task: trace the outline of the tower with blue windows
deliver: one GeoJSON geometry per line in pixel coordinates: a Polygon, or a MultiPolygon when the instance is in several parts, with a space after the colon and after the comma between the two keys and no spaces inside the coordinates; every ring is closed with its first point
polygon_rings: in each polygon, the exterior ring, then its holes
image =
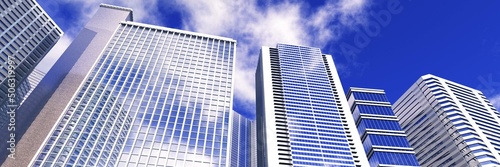
{"type": "Polygon", "coordinates": [[[361,88],[351,88],[346,96],[351,107],[351,111],[363,144],[363,146],[371,167],[384,166],[420,166],[413,150],[408,141],[404,132],[398,122],[398,120],[391,108],[391,105],[386,96],[384,90],[361,88]]]}
{"type": "Polygon", "coordinates": [[[292,166],[338,166],[347,167],[368,166],[368,161],[365,156],[360,138],[350,112],[332,56],[321,53],[320,48],[283,44],[277,44],[276,48],[262,47],[256,74],[256,98],[257,166],[261,167],[292,166]]]}

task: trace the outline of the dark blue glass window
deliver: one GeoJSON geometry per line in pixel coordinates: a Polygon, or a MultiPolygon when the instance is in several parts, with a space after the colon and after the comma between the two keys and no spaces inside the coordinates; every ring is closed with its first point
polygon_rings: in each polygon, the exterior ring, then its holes
{"type": "Polygon", "coordinates": [[[359,124],[358,127],[359,133],[362,134],[364,133],[365,129],[369,128],[370,129],[390,130],[394,130],[397,131],[402,130],[398,122],[397,121],[387,120],[366,119],[365,119],[362,119],[359,124]]]}
{"type": "Polygon", "coordinates": [[[380,106],[360,105],[362,104],[356,106],[358,107],[360,113],[369,114],[383,115],[394,116],[394,111],[390,108],[392,107],[380,106]]]}
{"type": "Polygon", "coordinates": [[[388,102],[388,100],[385,94],[375,93],[357,92],[353,92],[354,98],[357,100],[362,100],[375,101],[388,102]]]}
{"type": "Polygon", "coordinates": [[[374,152],[374,153],[369,160],[370,166],[378,166],[379,164],[398,165],[415,166],[419,166],[419,164],[416,158],[413,154],[402,153],[382,152],[374,152]]]}
{"type": "Polygon", "coordinates": [[[384,146],[399,147],[410,147],[410,145],[407,140],[406,137],[402,136],[394,136],[382,135],[378,135],[370,134],[365,140],[365,142],[369,141],[373,144],[372,145],[384,146]]]}

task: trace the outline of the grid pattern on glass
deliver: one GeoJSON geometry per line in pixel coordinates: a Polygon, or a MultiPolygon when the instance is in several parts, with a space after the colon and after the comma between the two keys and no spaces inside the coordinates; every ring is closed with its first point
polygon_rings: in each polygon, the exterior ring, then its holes
{"type": "Polygon", "coordinates": [[[229,166],[234,167],[251,167],[251,159],[250,144],[251,140],[250,136],[251,124],[250,120],[239,114],[233,111],[232,133],[231,138],[232,138],[231,143],[231,158],[229,166]]]}
{"type": "Polygon", "coordinates": [[[87,77],[87,81],[81,87],[57,125],[35,161],[34,165],[59,165],[136,166],[143,165],[166,166],[225,166],[228,152],[230,115],[232,98],[232,76],[235,41],[222,38],[209,37],[171,29],[128,22],[123,22],[118,28],[102,54],[87,77]],[[70,127],[75,125],[92,130],[88,133],[80,133],[70,127]],[[112,152],[97,151],[96,147],[109,147],[112,152]],[[97,130],[96,123],[113,126],[97,130]],[[121,115],[113,120],[106,114],[121,115]],[[117,132],[116,139],[105,133],[117,132]],[[83,145],[82,149],[75,149],[77,144],[83,145]],[[65,158],[66,153],[75,157],[65,158]],[[79,116],[88,115],[93,117],[79,116]],[[119,151],[114,153],[115,148],[119,151]]]}
{"type": "Polygon", "coordinates": [[[354,162],[337,107],[332,89],[323,60],[321,52],[319,48],[315,48],[282,44],[278,44],[279,56],[283,88],[284,103],[287,116],[288,130],[292,155],[292,161],[295,166],[314,166],[339,165],[354,166],[354,162]]]}
{"type": "Polygon", "coordinates": [[[371,90],[367,89],[351,88],[347,98],[355,100],[351,102],[351,108],[354,108],[353,115],[357,123],[357,128],[359,133],[362,138],[363,146],[369,160],[370,166],[388,165],[403,166],[419,166],[418,161],[408,141],[404,135],[405,134],[396,118],[394,118],[394,113],[390,106],[387,102],[387,98],[385,94],[382,90],[375,90],[378,92],[370,92],[371,90]],[[369,115],[361,115],[363,114],[371,114],[369,115]],[[377,150],[373,149],[377,146],[377,150]]]}
{"type": "Polygon", "coordinates": [[[353,94],[357,101],[358,100],[376,101],[383,102],[388,102],[388,100],[385,94],[376,93],[358,92],[353,92],[353,94]]]}
{"type": "MultiPolygon", "coordinates": [[[[0,32],[0,62],[4,63],[10,60],[14,62],[15,69],[14,70],[16,83],[23,83],[31,72],[62,35],[62,31],[43,10],[35,0],[26,0],[22,1],[0,1],[0,32]]],[[[0,66],[0,105],[7,105],[8,84],[7,77],[10,78],[7,64],[0,66]]],[[[6,107],[0,107],[0,127],[4,126],[6,122],[6,107]]],[[[18,87],[22,84],[15,84],[18,87]]],[[[18,91],[23,91],[21,87],[18,91]]]]}
{"type": "Polygon", "coordinates": [[[369,159],[370,166],[376,166],[388,164],[396,164],[408,166],[419,166],[418,162],[415,160],[415,156],[416,155],[407,153],[387,152],[374,152],[372,156],[373,157],[369,159]]]}

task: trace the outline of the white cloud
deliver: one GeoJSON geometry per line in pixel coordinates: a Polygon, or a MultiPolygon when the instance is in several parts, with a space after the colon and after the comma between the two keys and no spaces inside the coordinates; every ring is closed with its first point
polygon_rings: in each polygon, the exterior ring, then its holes
{"type": "Polygon", "coordinates": [[[497,110],[500,110],[500,94],[498,94],[489,99],[490,101],[497,110]]]}
{"type": "Polygon", "coordinates": [[[205,33],[224,36],[233,38],[238,41],[235,79],[237,83],[235,86],[235,96],[238,103],[248,111],[254,111],[255,97],[255,86],[254,84],[255,72],[259,52],[261,45],[274,47],[278,43],[297,44],[318,47],[322,47],[326,46],[328,42],[333,42],[341,36],[344,30],[349,30],[355,25],[364,23],[365,18],[364,11],[367,4],[365,0],[342,0],[338,1],[330,0],[323,5],[316,9],[307,8],[306,2],[296,1],[285,1],[274,4],[269,3],[263,6],[257,5],[257,0],[214,0],[210,1],[196,0],[177,0],[176,4],[184,17],[183,20],[184,29],[205,33]]]}

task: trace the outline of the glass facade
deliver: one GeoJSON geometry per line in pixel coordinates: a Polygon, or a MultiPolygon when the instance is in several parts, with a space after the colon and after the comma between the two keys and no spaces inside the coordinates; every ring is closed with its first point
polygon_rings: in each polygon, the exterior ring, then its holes
{"type": "Polygon", "coordinates": [[[251,121],[247,118],[234,111],[233,112],[233,117],[231,141],[231,161],[229,166],[234,167],[251,167],[251,144],[252,140],[251,136],[251,121]]]}
{"type": "Polygon", "coordinates": [[[398,121],[398,119],[393,112],[385,94],[383,90],[360,88],[351,88],[347,96],[348,97],[356,124],[363,143],[364,149],[367,154],[370,165],[374,167],[381,166],[419,166],[416,156],[407,139],[405,133],[402,129],[398,121]]]}
{"type": "Polygon", "coordinates": [[[354,122],[350,129],[342,105],[348,106],[344,98],[338,95],[341,89],[338,79],[333,79],[337,73],[331,68],[335,68],[329,55],[323,55],[319,48],[282,44],[278,44],[276,48],[269,48],[269,56],[265,55],[267,51],[262,51],[259,66],[257,70],[257,142],[258,166],[273,166],[277,165],[296,166],[356,166],[359,162],[357,153],[363,153],[358,151],[353,151],[356,147],[362,148],[361,141],[357,147],[352,143],[354,122]],[[272,103],[259,101],[272,97],[272,103]],[[270,78],[272,82],[268,85],[265,80],[270,78]],[[266,91],[272,91],[272,94],[266,95],[266,91]],[[263,59],[270,59],[269,64],[264,64],[267,60],[263,59]],[[266,66],[271,68],[266,70],[266,66]],[[279,147],[274,147],[275,143],[279,147]],[[266,75],[270,77],[265,79],[266,75]],[[276,131],[269,130],[276,129],[276,131]],[[270,156],[277,156],[276,158],[270,156]]]}
{"type": "Polygon", "coordinates": [[[0,62],[4,65],[0,65],[0,129],[4,127],[9,117],[6,114],[9,108],[5,105],[20,105],[23,98],[18,98],[11,102],[7,103],[10,85],[14,83],[15,92],[19,95],[22,95],[27,92],[21,88],[28,76],[35,67],[54,45],[63,34],[61,30],[35,0],[25,0],[23,1],[0,1],[0,62]],[[9,75],[9,68],[7,64],[9,60],[13,62],[15,75],[9,75]],[[14,79],[16,82],[9,82],[8,79],[14,79]]]}
{"type": "Polygon", "coordinates": [[[232,102],[233,68],[236,40],[131,22],[121,22],[98,60],[89,73],[49,136],[32,164],[36,166],[183,166],[227,166],[229,162],[230,125],[232,116],[232,102]]]}
{"type": "Polygon", "coordinates": [[[278,44],[279,58],[281,71],[284,101],[285,110],[287,114],[288,131],[290,138],[290,144],[292,160],[295,166],[316,166],[333,165],[354,166],[354,162],[349,147],[340,116],[334,96],[330,82],[320,49],[316,48],[297,46],[282,44],[278,44]]]}
{"type": "Polygon", "coordinates": [[[416,151],[417,158],[422,165],[453,166],[500,166],[500,129],[498,126],[500,123],[499,113],[480,91],[429,74],[423,76],[395,103],[394,108],[395,111],[401,119],[401,124],[404,130],[409,132],[409,141],[416,151]]]}

